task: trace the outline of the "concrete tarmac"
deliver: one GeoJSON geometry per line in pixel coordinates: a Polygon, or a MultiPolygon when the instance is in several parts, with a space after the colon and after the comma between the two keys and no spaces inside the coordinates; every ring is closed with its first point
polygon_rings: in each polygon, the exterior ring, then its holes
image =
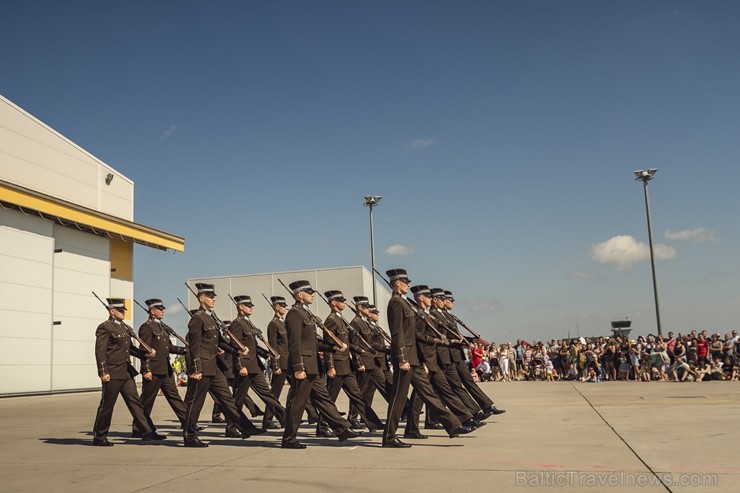
{"type": "MultiPolygon", "coordinates": [[[[168,440],[147,444],[129,437],[131,419],[121,398],[117,403],[109,437],[115,447],[91,447],[91,432],[100,393],[89,393],[0,399],[3,432],[0,441],[0,492],[176,492],[181,493],[223,491],[317,492],[350,491],[354,493],[390,491],[418,492],[562,491],[701,492],[740,492],[740,460],[735,448],[739,438],[740,385],[736,382],[668,383],[611,382],[599,383],[541,382],[482,383],[482,387],[507,413],[489,418],[488,424],[470,435],[450,440],[442,430],[421,430],[430,436],[427,440],[410,440],[412,449],[382,449],[380,432],[340,444],[335,438],[315,438],[313,426],[303,425],[298,438],[309,446],[304,450],[280,449],[281,430],[244,440],[223,437],[224,425],[209,425],[211,402],[207,401],[201,420],[207,427],[200,436],[211,445],[204,449],[184,449],[178,423],[163,397],[157,399],[152,416],[159,432],[168,435],[168,440]]],[[[377,395],[374,407],[383,419],[387,404],[377,395]]],[[[347,410],[347,401],[342,393],[338,402],[340,410],[347,410]]]]}

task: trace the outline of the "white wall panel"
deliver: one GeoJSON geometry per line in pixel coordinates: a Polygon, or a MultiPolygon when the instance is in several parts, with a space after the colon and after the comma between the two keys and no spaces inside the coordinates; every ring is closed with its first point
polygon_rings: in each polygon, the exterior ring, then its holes
{"type": "Polygon", "coordinates": [[[39,392],[46,392],[50,390],[50,343],[48,339],[44,340],[19,338],[2,338],[0,345],[0,357],[4,363],[0,365],[3,377],[0,383],[0,394],[39,392]]]}

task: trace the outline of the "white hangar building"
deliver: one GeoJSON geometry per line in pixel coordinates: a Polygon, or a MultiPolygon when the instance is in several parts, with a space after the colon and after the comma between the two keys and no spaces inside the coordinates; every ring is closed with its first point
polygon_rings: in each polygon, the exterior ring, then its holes
{"type": "MultiPolygon", "coordinates": [[[[60,392],[99,388],[94,352],[95,328],[105,317],[105,310],[91,293],[95,292],[101,297],[124,297],[130,309],[133,296],[133,243],[163,250],[184,251],[184,239],[134,222],[134,183],[123,175],[0,95],[0,374],[0,395],[60,392]]],[[[129,309],[126,316],[131,318],[133,310],[129,309]]]]}
{"type": "MultiPolygon", "coordinates": [[[[342,313],[349,322],[355,316],[349,307],[354,307],[351,300],[355,296],[366,296],[373,303],[373,280],[369,271],[363,266],[342,267],[258,274],[200,278],[188,280],[188,285],[195,291],[195,283],[203,282],[214,284],[217,295],[217,303],[214,309],[222,321],[232,320],[236,315],[236,308],[228,296],[250,295],[255,306],[251,318],[257,327],[266,332],[266,328],[273,315],[271,307],[262,295],[269,299],[272,295],[285,297],[289,305],[294,303],[292,295],[280,284],[280,280],[287,286],[294,281],[303,279],[310,281],[312,287],[322,295],[329,290],[340,290],[348,300],[348,308],[342,313]]],[[[392,294],[383,281],[376,276],[376,305],[380,311],[380,325],[388,331],[385,321],[386,308],[392,294]]],[[[329,315],[329,307],[317,294],[310,309],[323,320],[329,315]]],[[[188,309],[198,308],[198,303],[193,294],[188,294],[188,309]]]]}

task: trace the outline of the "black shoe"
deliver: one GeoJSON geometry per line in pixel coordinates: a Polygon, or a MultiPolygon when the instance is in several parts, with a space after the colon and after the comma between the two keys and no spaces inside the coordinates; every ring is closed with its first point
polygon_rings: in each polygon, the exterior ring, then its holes
{"type": "Polygon", "coordinates": [[[151,432],[142,436],[142,441],[156,441],[163,440],[167,438],[165,435],[161,435],[155,432],[151,432]]]}
{"type": "Polygon", "coordinates": [[[360,422],[352,422],[350,428],[353,430],[362,430],[366,428],[365,424],[360,422]]]}
{"type": "Polygon", "coordinates": [[[492,406],[488,409],[492,412],[490,413],[494,415],[502,414],[506,412],[505,410],[499,409],[494,406],[492,406]]]}
{"type": "Polygon", "coordinates": [[[199,448],[203,448],[208,447],[208,444],[202,442],[199,438],[195,437],[190,439],[185,439],[184,444],[185,447],[199,448]]]}
{"type": "Polygon", "coordinates": [[[213,416],[211,422],[214,423],[226,423],[226,420],[221,416],[213,416]]]}
{"type": "Polygon", "coordinates": [[[344,416],[348,413],[344,412],[340,412],[338,413],[342,416],[344,416]]]}
{"type": "Polygon", "coordinates": [[[472,418],[462,424],[471,428],[476,429],[483,426],[487,424],[485,421],[480,421],[474,418],[472,418]]]}
{"type": "Polygon", "coordinates": [[[329,430],[319,430],[316,432],[316,436],[318,437],[327,438],[335,436],[334,433],[329,430]]]}
{"type": "Polygon", "coordinates": [[[140,431],[136,430],[131,432],[131,438],[142,438],[142,434],[140,431]]]}
{"type": "Polygon", "coordinates": [[[263,411],[258,408],[259,409],[256,409],[254,413],[251,413],[252,417],[257,417],[264,416],[264,411],[263,411]]]}
{"type": "Polygon", "coordinates": [[[243,434],[237,431],[233,430],[227,430],[224,436],[230,438],[247,438],[250,436],[244,437],[243,434]]]}
{"type": "Polygon", "coordinates": [[[317,417],[313,418],[309,417],[308,422],[309,425],[313,425],[317,423],[318,422],[318,418],[317,417]]]}
{"type": "Polygon", "coordinates": [[[110,442],[105,438],[101,439],[93,439],[92,444],[94,446],[105,446],[109,447],[114,445],[114,444],[110,442]]]}
{"type": "Polygon", "coordinates": [[[463,434],[468,434],[474,431],[474,429],[470,427],[463,425],[452,431],[449,435],[450,438],[455,438],[463,434]]]}
{"type": "Polygon", "coordinates": [[[383,448],[410,448],[412,444],[408,444],[403,442],[397,438],[393,438],[393,439],[388,441],[384,441],[382,445],[383,448]]]}
{"type": "Polygon", "coordinates": [[[261,435],[267,433],[267,429],[254,427],[250,427],[245,431],[250,435],[261,435]]]}
{"type": "Polygon", "coordinates": [[[477,420],[482,421],[490,417],[493,413],[492,411],[488,410],[484,411],[480,411],[473,416],[473,418],[477,420]]]}
{"type": "Polygon", "coordinates": [[[280,425],[273,422],[269,422],[264,424],[264,429],[273,429],[278,430],[276,429],[281,429],[281,427],[280,425]]]}
{"type": "Polygon", "coordinates": [[[442,424],[438,423],[431,423],[433,424],[428,424],[423,427],[426,429],[443,429],[444,427],[442,424]]]}
{"type": "Polygon", "coordinates": [[[346,440],[355,438],[363,436],[363,432],[359,431],[359,432],[351,430],[352,429],[347,429],[339,435],[338,436],[339,441],[342,442],[346,441],[346,440]]]}
{"type": "Polygon", "coordinates": [[[282,442],[281,444],[281,448],[288,449],[306,449],[306,445],[301,443],[297,441],[293,442],[282,442]]]}
{"type": "Polygon", "coordinates": [[[429,437],[418,432],[413,432],[415,433],[404,433],[404,435],[403,435],[405,439],[426,439],[429,437]]]}

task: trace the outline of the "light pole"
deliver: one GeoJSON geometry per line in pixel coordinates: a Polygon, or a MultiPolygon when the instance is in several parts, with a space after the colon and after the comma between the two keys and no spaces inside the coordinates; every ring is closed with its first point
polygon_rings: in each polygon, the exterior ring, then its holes
{"type": "Polygon", "coordinates": [[[655,307],[658,335],[662,336],[662,329],[660,315],[658,289],[656,271],[654,252],[651,217],[648,188],[648,183],[654,176],[658,169],[651,168],[647,170],[638,170],[634,171],[635,181],[643,181],[648,231],[651,262],[653,286],[655,307]]]}
{"type": "Polygon", "coordinates": [[[378,204],[382,197],[380,196],[364,196],[364,206],[368,207],[370,212],[370,232],[371,254],[371,273],[372,279],[373,299],[372,303],[376,304],[376,293],[375,270],[374,238],[373,211],[373,207],[378,204]]]}

